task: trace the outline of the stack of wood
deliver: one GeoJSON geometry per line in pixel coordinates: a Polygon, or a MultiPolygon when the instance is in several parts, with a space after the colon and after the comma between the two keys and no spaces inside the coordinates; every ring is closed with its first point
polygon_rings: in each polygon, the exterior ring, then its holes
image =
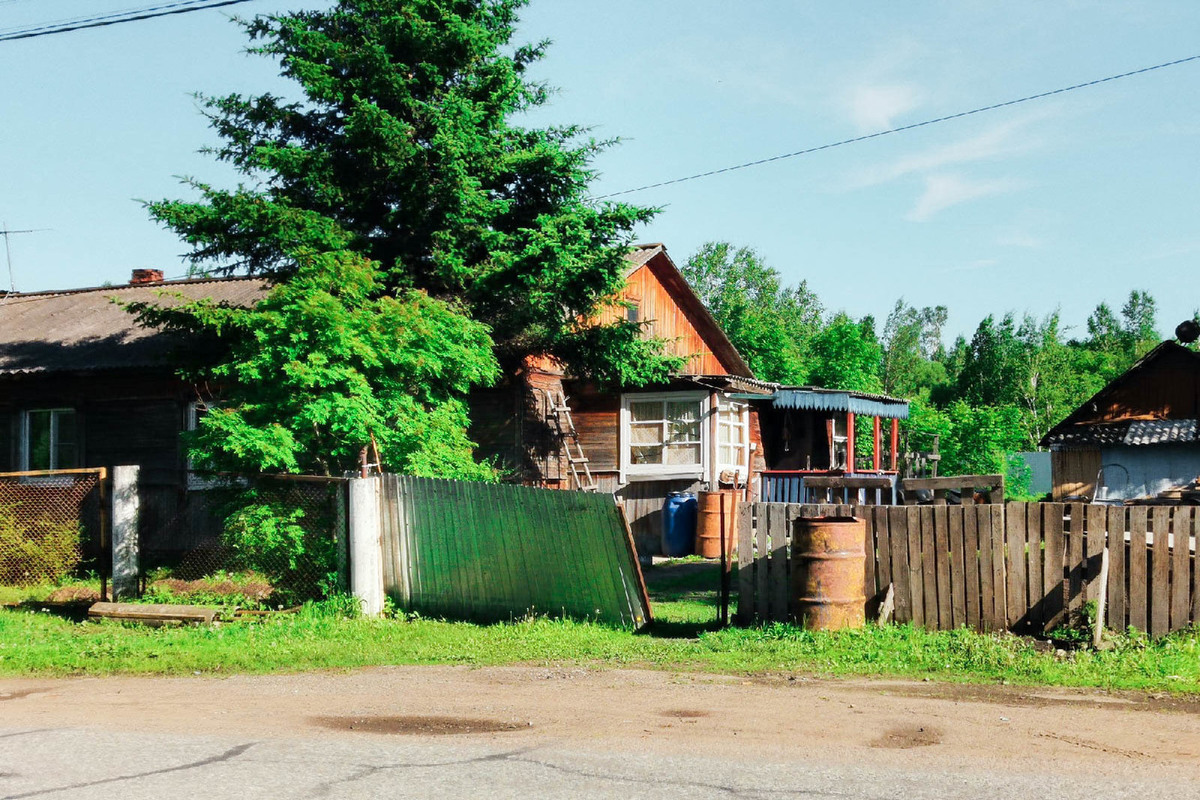
{"type": "Polygon", "coordinates": [[[1153,496],[1138,498],[1128,501],[1129,505],[1200,505],[1200,476],[1189,482],[1163,491],[1153,496]]]}

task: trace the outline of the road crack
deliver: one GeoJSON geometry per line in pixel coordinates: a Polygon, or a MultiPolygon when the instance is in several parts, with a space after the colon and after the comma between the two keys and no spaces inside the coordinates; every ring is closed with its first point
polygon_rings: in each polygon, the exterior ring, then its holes
{"type": "Polygon", "coordinates": [[[23,793],[7,795],[0,800],[19,800],[26,798],[120,782],[158,775],[190,770],[230,761],[240,756],[256,744],[252,742],[235,746],[220,754],[185,764],[138,773],[41,789],[23,793]]]}

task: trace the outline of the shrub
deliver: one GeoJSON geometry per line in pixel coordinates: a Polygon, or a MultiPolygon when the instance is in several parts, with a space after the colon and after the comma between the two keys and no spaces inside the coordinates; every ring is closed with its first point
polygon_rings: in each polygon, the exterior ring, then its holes
{"type": "Polygon", "coordinates": [[[335,544],[327,515],[311,507],[307,509],[269,492],[251,490],[242,495],[241,501],[226,518],[223,541],[232,550],[234,566],[239,569],[256,571],[266,576],[276,592],[271,599],[290,604],[325,594],[331,582],[329,575],[336,570],[335,544]]]}
{"type": "Polygon", "coordinates": [[[42,583],[58,583],[68,576],[82,560],[82,526],[75,520],[54,520],[44,515],[30,518],[20,513],[19,504],[0,505],[0,585],[27,586],[42,583]]]}

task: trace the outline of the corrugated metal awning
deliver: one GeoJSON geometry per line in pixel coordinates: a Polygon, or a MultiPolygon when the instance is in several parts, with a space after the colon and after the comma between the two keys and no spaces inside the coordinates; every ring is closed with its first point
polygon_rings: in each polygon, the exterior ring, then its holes
{"type": "Polygon", "coordinates": [[[759,400],[770,400],[773,408],[852,413],[859,415],[895,419],[908,419],[909,407],[907,401],[880,395],[812,388],[780,388],[771,396],[753,395],[746,392],[730,396],[736,399],[759,400]]]}

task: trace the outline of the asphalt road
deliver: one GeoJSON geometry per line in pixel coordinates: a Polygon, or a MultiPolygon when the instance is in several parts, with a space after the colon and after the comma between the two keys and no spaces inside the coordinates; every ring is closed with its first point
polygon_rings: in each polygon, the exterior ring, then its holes
{"type": "Polygon", "coordinates": [[[399,798],[834,798],[1200,798],[1200,717],[1191,703],[1160,705],[1134,697],[1081,693],[956,695],[917,684],[737,682],[667,674],[585,671],[563,677],[528,668],[468,671],[452,668],[409,668],[332,675],[215,679],[90,679],[70,681],[0,681],[0,799],[49,798],[399,798]]]}

